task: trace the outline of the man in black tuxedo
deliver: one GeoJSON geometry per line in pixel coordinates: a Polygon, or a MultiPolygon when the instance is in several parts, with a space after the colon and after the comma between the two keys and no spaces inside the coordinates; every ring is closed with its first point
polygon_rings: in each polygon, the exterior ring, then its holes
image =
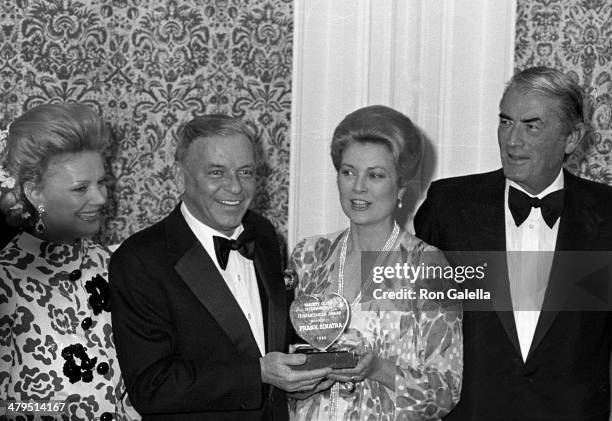
{"type": "Polygon", "coordinates": [[[178,179],[184,190],[182,203],[162,221],[128,238],[113,255],[110,264],[113,328],[119,362],[131,401],[145,420],[287,420],[288,415],[285,391],[313,390],[330,370],[299,371],[293,368],[306,360],[303,354],[285,354],[289,338],[287,297],[282,277],[279,248],[274,229],[269,221],[248,209],[255,190],[255,157],[250,132],[240,120],[220,115],[210,115],[191,120],[181,131],[176,153],[178,179]]]}
{"type": "Polygon", "coordinates": [[[510,307],[464,313],[464,373],[462,394],[459,403],[446,419],[471,421],[484,420],[573,420],[608,420],[610,405],[609,373],[612,323],[607,311],[565,311],[561,301],[552,299],[566,284],[557,284],[553,275],[563,273],[559,251],[612,250],[612,188],[573,176],[562,168],[564,158],[575,150],[585,132],[582,96],[579,86],[563,73],[549,68],[538,67],[525,70],[515,75],[505,89],[500,105],[498,139],[503,170],[436,181],[430,187],[426,199],[415,216],[415,229],[417,236],[445,251],[534,251],[539,253],[510,253],[503,258],[505,275],[501,300],[513,303],[510,307]]]}

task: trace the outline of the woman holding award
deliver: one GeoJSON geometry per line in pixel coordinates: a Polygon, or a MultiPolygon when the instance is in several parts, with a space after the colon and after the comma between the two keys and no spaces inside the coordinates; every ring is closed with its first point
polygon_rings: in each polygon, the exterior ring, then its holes
{"type": "Polygon", "coordinates": [[[0,251],[0,401],[7,403],[8,419],[16,418],[16,412],[53,417],[64,420],[118,420],[141,419],[136,411],[129,405],[121,377],[112,335],[108,279],[109,250],[89,239],[98,232],[106,199],[105,173],[102,152],[108,145],[111,136],[108,127],[92,109],[82,104],[38,105],[14,121],[7,132],[0,133],[5,148],[8,173],[0,166],[0,175],[2,198],[0,205],[12,224],[19,228],[19,233],[0,251]]]}
{"type": "MultiPolygon", "coordinates": [[[[461,307],[459,303],[442,300],[375,300],[371,290],[378,287],[371,277],[361,277],[362,251],[373,251],[376,266],[390,267],[407,264],[413,266],[440,266],[446,263],[441,252],[401,229],[393,216],[396,206],[401,208],[406,183],[417,171],[422,154],[422,136],[405,115],[385,106],[369,106],[348,114],[335,130],[331,146],[331,156],[337,172],[337,182],[342,209],[350,221],[349,228],[341,232],[303,239],[294,250],[289,261],[300,282],[295,295],[313,295],[337,293],[345,297],[350,305],[350,322],[338,342],[338,346],[351,349],[361,355],[355,368],[333,370],[323,387],[333,383],[332,387],[291,403],[291,415],[293,420],[438,420],[449,412],[459,399],[462,375],[462,356],[461,307]]],[[[400,286],[403,291],[423,286],[439,290],[449,289],[451,283],[438,280],[420,279],[413,283],[407,281],[400,286]]]]}

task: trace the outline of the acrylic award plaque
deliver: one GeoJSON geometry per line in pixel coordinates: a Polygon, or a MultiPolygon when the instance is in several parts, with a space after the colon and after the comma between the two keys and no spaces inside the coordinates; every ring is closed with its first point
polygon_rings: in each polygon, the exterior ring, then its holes
{"type": "Polygon", "coordinates": [[[334,349],[334,345],[348,325],[350,316],[350,307],[345,298],[338,294],[334,293],[326,295],[300,295],[293,300],[290,309],[290,319],[297,333],[308,345],[297,345],[296,352],[307,354],[307,361],[302,365],[293,367],[294,369],[307,370],[325,367],[338,368],[351,368],[356,366],[358,357],[354,352],[334,349]]]}

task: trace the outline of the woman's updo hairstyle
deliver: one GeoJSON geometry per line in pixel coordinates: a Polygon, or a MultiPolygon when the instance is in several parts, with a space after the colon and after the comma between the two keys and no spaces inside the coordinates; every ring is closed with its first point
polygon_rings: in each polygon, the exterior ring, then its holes
{"type": "Polygon", "coordinates": [[[394,161],[398,176],[398,186],[403,186],[414,177],[419,167],[423,152],[423,139],[421,133],[407,116],[391,108],[380,105],[373,105],[361,108],[349,114],[339,123],[334,132],[331,145],[331,156],[336,172],[340,168],[343,154],[347,147],[354,142],[365,143],[377,143],[385,145],[393,155],[394,161]]]}
{"type": "Polygon", "coordinates": [[[9,125],[5,152],[5,167],[14,181],[13,188],[1,190],[0,209],[6,217],[9,225],[23,227],[36,212],[25,196],[23,190],[24,183],[29,182],[36,184],[41,182],[51,162],[59,156],[65,154],[84,152],[102,152],[110,143],[110,131],[108,127],[92,108],[83,104],[73,103],[69,104],[46,104],[35,107],[20,116],[9,125]]]}

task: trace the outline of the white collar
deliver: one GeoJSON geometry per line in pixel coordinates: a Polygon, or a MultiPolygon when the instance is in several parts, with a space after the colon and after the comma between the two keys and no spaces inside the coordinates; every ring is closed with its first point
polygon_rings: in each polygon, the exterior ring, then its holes
{"type": "Polygon", "coordinates": [[[240,234],[244,231],[243,225],[241,224],[234,230],[233,234],[229,237],[225,234],[218,231],[203,223],[194,216],[190,211],[183,200],[180,207],[181,212],[186,222],[199,240],[203,243],[208,239],[211,241],[213,236],[219,236],[228,239],[237,239],[240,234]]]}
{"type": "Polygon", "coordinates": [[[550,193],[560,190],[564,188],[564,178],[563,167],[553,182],[541,192],[535,196],[528,192],[514,181],[510,180],[506,178],[506,191],[511,186],[532,197],[536,197],[541,199],[550,193]]]}

